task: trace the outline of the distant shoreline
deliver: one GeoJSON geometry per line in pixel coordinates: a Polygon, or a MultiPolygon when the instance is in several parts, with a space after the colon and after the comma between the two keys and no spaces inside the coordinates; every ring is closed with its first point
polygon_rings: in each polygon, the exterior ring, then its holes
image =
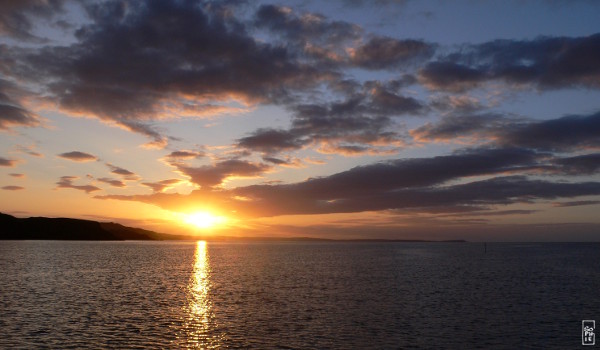
{"type": "Polygon", "coordinates": [[[219,236],[197,236],[165,234],[143,229],[124,226],[120,224],[68,218],[53,218],[41,217],[19,218],[6,214],[0,213],[0,225],[3,229],[0,235],[0,240],[48,240],[71,241],[124,241],[128,240],[141,241],[196,241],[201,240],[213,242],[327,242],[386,243],[390,242],[421,243],[464,243],[466,240],[417,240],[395,239],[339,239],[304,237],[259,237],[219,236]]]}

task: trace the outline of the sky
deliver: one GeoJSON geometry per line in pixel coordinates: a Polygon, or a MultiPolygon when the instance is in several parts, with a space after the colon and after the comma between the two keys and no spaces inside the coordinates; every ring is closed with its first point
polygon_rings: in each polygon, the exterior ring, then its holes
{"type": "Polygon", "coordinates": [[[600,50],[599,1],[475,1],[348,0],[344,1],[112,1],[24,0],[0,2],[0,211],[20,217],[47,216],[111,221],[166,233],[205,235],[404,239],[494,241],[600,241],[600,50]]]}

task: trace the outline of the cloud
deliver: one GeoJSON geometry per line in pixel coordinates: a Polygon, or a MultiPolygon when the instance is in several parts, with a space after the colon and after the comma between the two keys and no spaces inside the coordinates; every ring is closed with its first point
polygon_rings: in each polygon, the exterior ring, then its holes
{"type": "Polygon", "coordinates": [[[11,177],[20,178],[24,178],[25,176],[25,174],[19,173],[11,173],[9,174],[11,177]]]}
{"type": "Polygon", "coordinates": [[[147,143],[143,145],[146,148],[150,148],[161,149],[167,146],[168,142],[168,137],[161,134],[161,132],[151,125],[137,121],[131,120],[122,120],[117,122],[117,126],[118,125],[126,130],[133,132],[139,133],[148,137],[153,141],[147,143]]]}
{"type": "Polygon", "coordinates": [[[15,167],[18,163],[19,161],[17,160],[0,157],[0,166],[7,167],[15,167]]]}
{"type": "MultiPolygon", "coordinates": [[[[463,151],[450,155],[427,158],[398,159],[361,166],[329,176],[309,179],[305,181],[291,184],[268,184],[240,187],[228,190],[212,187],[219,184],[229,175],[235,172],[224,164],[180,170],[192,177],[192,181],[202,186],[202,190],[194,191],[189,195],[172,194],[125,196],[100,196],[105,199],[133,200],[158,205],[169,210],[177,210],[201,201],[208,201],[226,210],[234,210],[238,215],[251,217],[302,214],[317,214],[390,210],[400,210],[412,212],[447,213],[470,211],[491,210],[493,206],[527,202],[537,199],[569,198],[600,193],[600,183],[594,182],[568,183],[537,180],[531,180],[524,176],[504,176],[508,174],[523,174],[536,169],[552,168],[556,159],[548,154],[518,148],[506,149],[479,148],[463,151]]],[[[246,163],[231,163],[230,168],[235,164],[236,174],[255,175],[262,172],[246,163]]]]}
{"type": "Polygon", "coordinates": [[[525,121],[508,118],[498,114],[488,113],[483,113],[479,114],[452,114],[442,118],[434,123],[427,123],[417,128],[410,131],[410,135],[418,142],[438,142],[490,140],[497,134],[509,129],[512,123],[520,123],[524,125],[525,121]]]}
{"type": "Polygon", "coordinates": [[[430,106],[445,113],[449,112],[460,113],[472,113],[485,109],[478,98],[464,94],[465,95],[454,95],[434,96],[430,106]]]}
{"type": "Polygon", "coordinates": [[[378,6],[405,6],[408,2],[408,0],[373,0],[375,1],[369,0],[342,0],[342,2],[345,6],[352,7],[360,7],[367,6],[371,7],[374,4],[378,6]]]}
{"type": "Polygon", "coordinates": [[[600,201],[596,200],[585,200],[583,201],[577,201],[557,202],[553,203],[554,208],[555,207],[569,207],[578,206],[593,205],[600,204],[600,201]]]}
{"type": "Polygon", "coordinates": [[[21,186],[16,186],[11,185],[7,186],[3,186],[2,189],[5,190],[12,191],[16,191],[25,189],[25,188],[21,186]]]}
{"type": "Polygon", "coordinates": [[[78,151],[71,151],[73,152],[68,152],[59,154],[58,157],[59,157],[73,161],[78,162],[82,162],[97,161],[98,159],[96,156],[86,153],[78,151]]]}
{"type": "Polygon", "coordinates": [[[73,181],[79,179],[77,176],[62,176],[58,182],[56,182],[57,188],[67,188],[74,189],[86,192],[87,193],[95,192],[96,191],[100,191],[101,189],[95,186],[91,185],[75,185],[74,186],[73,181]]]}
{"type": "Polygon", "coordinates": [[[454,92],[461,92],[475,87],[487,79],[485,71],[474,68],[453,62],[431,62],[419,71],[419,81],[425,86],[431,89],[435,89],[446,90],[454,92]]]}
{"type": "Polygon", "coordinates": [[[244,212],[254,216],[271,216],[291,214],[309,214],[346,213],[395,209],[425,210],[438,207],[456,207],[474,205],[505,205],[530,201],[536,199],[553,199],[600,194],[600,182],[570,183],[557,183],[539,180],[530,180],[522,176],[510,176],[447,186],[430,186],[418,188],[390,189],[361,193],[339,194],[331,190],[324,195],[302,191],[310,182],[291,185],[257,186],[237,189],[235,193],[252,199],[252,207],[246,206],[241,209],[243,203],[239,203],[238,212],[244,212]]]}
{"type": "MultiPolygon", "coordinates": [[[[241,215],[256,216],[266,216],[290,214],[309,214],[396,209],[427,210],[444,207],[448,208],[469,205],[480,207],[486,204],[511,204],[518,195],[510,193],[511,182],[506,179],[506,199],[494,201],[492,197],[487,201],[465,198],[466,203],[459,203],[460,191],[451,189],[462,188],[451,184],[456,181],[463,182],[475,176],[494,176],[519,172],[540,166],[548,155],[520,149],[490,149],[482,148],[465,151],[450,155],[427,158],[399,159],[362,166],[325,177],[313,178],[295,184],[256,185],[226,190],[215,187],[231,176],[258,176],[269,170],[269,166],[237,160],[231,160],[197,168],[178,166],[179,171],[201,187],[201,191],[193,191],[189,196],[172,194],[128,196],[100,196],[105,199],[135,200],[162,206],[168,209],[183,208],[199,201],[208,201],[224,209],[234,210],[241,215]],[[235,198],[246,198],[242,202],[235,198]]],[[[512,178],[516,186],[528,181],[524,178],[512,178]]],[[[541,190],[539,197],[546,196],[541,190]]]]}
{"type": "Polygon", "coordinates": [[[305,145],[310,142],[310,140],[302,137],[302,135],[296,135],[294,131],[288,130],[264,128],[260,128],[251,133],[250,135],[237,140],[237,146],[244,148],[269,154],[287,150],[294,150],[302,148],[305,145]]]}
{"type": "Polygon", "coordinates": [[[349,155],[360,154],[387,153],[396,149],[404,144],[404,135],[398,132],[392,116],[419,115],[425,110],[424,106],[414,98],[403,96],[381,84],[369,83],[347,98],[340,101],[321,103],[309,103],[296,105],[290,108],[294,115],[291,128],[285,129],[261,128],[246,136],[237,140],[237,146],[253,151],[261,152],[267,154],[274,154],[284,151],[291,151],[300,149],[308,145],[316,145],[318,150],[323,153],[335,153],[349,155]]]}
{"type": "Polygon", "coordinates": [[[434,46],[423,41],[410,39],[402,40],[386,37],[374,36],[365,43],[350,51],[350,61],[355,65],[362,68],[379,70],[382,69],[390,69],[404,67],[408,64],[414,63],[419,60],[426,60],[432,56],[435,50],[434,46]]]}
{"type": "Polygon", "coordinates": [[[26,110],[21,107],[7,104],[3,104],[0,100],[0,130],[6,130],[12,127],[17,126],[26,126],[31,127],[40,125],[39,120],[37,115],[26,110]]]}
{"type": "Polygon", "coordinates": [[[44,157],[44,155],[36,150],[36,146],[34,145],[28,146],[18,145],[14,148],[19,152],[21,152],[35,157],[42,158],[44,157]]]}
{"type": "Polygon", "coordinates": [[[556,164],[559,165],[563,173],[571,175],[589,175],[597,173],[600,171],[600,153],[594,153],[592,154],[588,154],[570,157],[567,157],[556,160],[556,164]]]}
{"type": "MultiPolygon", "coordinates": [[[[313,196],[317,199],[329,200],[337,198],[361,196],[368,194],[414,187],[424,187],[442,184],[448,181],[464,177],[496,174],[510,172],[535,164],[540,155],[531,151],[516,149],[479,149],[456,154],[426,158],[400,159],[356,167],[327,177],[313,178],[293,186],[289,185],[282,185],[277,188],[283,193],[289,191],[304,196],[313,196]]],[[[251,197],[254,192],[260,193],[262,189],[268,190],[273,187],[250,187],[237,190],[242,195],[251,197]]],[[[293,198],[295,194],[287,193],[293,198]]]]}
{"type": "Polygon", "coordinates": [[[392,69],[404,67],[418,60],[428,59],[435,51],[434,45],[418,40],[400,40],[388,37],[372,35],[366,39],[363,29],[358,26],[347,22],[330,20],[320,14],[312,13],[299,14],[291,8],[273,5],[262,5],[256,12],[254,24],[259,28],[265,28],[283,39],[285,43],[296,49],[296,53],[304,55],[314,60],[314,64],[322,66],[341,67],[350,66],[371,69],[392,69]],[[359,45],[355,43],[365,41],[359,45]]]}
{"type": "Polygon", "coordinates": [[[600,112],[589,115],[572,115],[550,120],[540,121],[514,125],[498,134],[499,142],[508,145],[516,145],[534,149],[560,151],[600,147],[600,112]]]}
{"type": "Polygon", "coordinates": [[[299,60],[285,47],[256,40],[248,34],[245,24],[233,17],[194,2],[167,2],[157,1],[124,3],[110,0],[100,4],[84,4],[92,22],[79,28],[76,33],[77,42],[67,46],[49,46],[33,49],[12,47],[7,53],[7,74],[19,79],[40,84],[48,101],[56,101],[60,110],[76,115],[93,116],[148,137],[152,140],[149,146],[164,147],[168,139],[150,123],[155,120],[192,115],[189,106],[198,106],[198,111],[204,113],[206,106],[213,106],[210,110],[215,111],[233,100],[246,105],[261,102],[273,103],[285,99],[291,91],[299,91],[317,86],[322,81],[331,78],[331,74],[299,60]]]}
{"type": "Polygon", "coordinates": [[[204,188],[209,188],[220,185],[229,178],[234,177],[257,177],[270,170],[271,166],[261,163],[255,163],[243,160],[233,159],[218,162],[214,164],[198,167],[191,167],[183,165],[177,165],[178,170],[184,175],[190,177],[192,182],[204,188]]]}
{"type": "Polygon", "coordinates": [[[40,40],[32,32],[34,25],[33,19],[43,18],[48,19],[61,10],[63,5],[64,1],[58,0],[43,1],[35,0],[20,0],[18,1],[6,1],[0,2],[0,34],[7,35],[20,40],[24,39],[29,40],[35,39],[40,40]]]}
{"type": "Polygon", "coordinates": [[[97,180],[104,183],[108,184],[113,187],[122,188],[126,187],[126,184],[120,180],[110,178],[106,178],[102,177],[104,178],[98,178],[97,180]]]}
{"type": "Polygon", "coordinates": [[[9,97],[11,95],[22,95],[23,93],[15,84],[4,79],[0,79],[0,129],[5,131],[17,126],[34,127],[40,125],[40,117],[36,114],[26,109],[13,98],[9,97]]]}
{"type": "Polygon", "coordinates": [[[171,188],[175,185],[179,184],[183,181],[179,179],[166,179],[168,180],[164,180],[157,182],[146,182],[140,183],[143,185],[149,187],[156,193],[164,192],[166,190],[171,188]]]}
{"type": "Polygon", "coordinates": [[[474,88],[487,81],[498,80],[517,85],[530,84],[540,89],[556,89],[573,87],[600,88],[600,34],[595,34],[585,37],[541,37],[529,41],[509,40],[498,40],[476,45],[470,45],[426,65],[419,73],[420,82],[429,88],[456,92],[474,88]]]}
{"type": "Polygon", "coordinates": [[[114,165],[110,163],[106,163],[106,165],[111,171],[111,173],[121,176],[126,180],[135,181],[139,179],[139,176],[132,172],[128,170],[114,165]]]}
{"type": "Polygon", "coordinates": [[[299,168],[303,167],[303,163],[300,159],[287,157],[289,158],[284,159],[272,157],[263,157],[262,159],[266,162],[281,166],[287,167],[290,168],[299,168]]]}
{"type": "MultiPolygon", "coordinates": [[[[316,192],[315,179],[293,184],[257,185],[219,191],[201,190],[193,191],[189,195],[158,193],[150,195],[119,195],[99,196],[95,198],[136,201],[156,205],[169,210],[183,210],[200,202],[209,202],[227,211],[232,210],[240,217],[262,217],[288,215],[343,213],[390,210],[412,214],[416,212],[449,213],[461,212],[464,207],[472,207],[476,210],[518,203],[530,203],[535,200],[548,200],[600,194],[600,182],[582,182],[578,183],[556,182],[529,179],[523,176],[501,176],[484,180],[440,186],[422,186],[398,188],[394,185],[376,186],[381,178],[375,178],[368,186],[376,190],[364,191],[357,189],[348,193],[334,189],[322,193],[316,192]]],[[[319,180],[333,185],[339,178],[336,174],[319,180]]],[[[527,214],[524,212],[513,212],[505,214],[527,214]]]]}
{"type": "Polygon", "coordinates": [[[305,49],[308,43],[310,47],[322,47],[337,48],[338,45],[352,41],[360,38],[362,30],[359,26],[343,21],[332,21],[321,15],[313,13],[297,14],[291,8],[273,5],[261,5],[255,15],[254,25],[259,28],[266,28],[275,33],[284,37],[287,42],[296,42],[296,45],[305,49]]]}
{"type": "Polygon", "coordinates": [[[600,112],[587,115],[570,115],[554,119],[544,120],[532,120],[512,118],[496,114],[451,115],[436,123],[429,123],[410,131],[411,136],[418,141],[422,142],[437,141],[450,141],[458,139],[472,139],[492,142],[503,147],[517,147],[545,151],[564,152],[577,150],[596,149],[600,147],[600,120],[600,112]]]}
{"type": "Polygon", "coordinates": [[[173,151],[165,157],[171,161],[184,160],[186,160],[200,158],[204,156],[204,152],[195,151],[189,150],[176,150],[178,151],[173,151]]]}

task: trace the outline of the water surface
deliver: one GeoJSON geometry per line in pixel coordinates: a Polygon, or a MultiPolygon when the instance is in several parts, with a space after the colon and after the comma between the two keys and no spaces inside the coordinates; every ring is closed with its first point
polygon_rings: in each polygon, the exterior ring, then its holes
{"type": "Polygon", "coordinates": [[[411,347],[424,348],[571,348],[581,345],[581,320],[600,319],[600,244],[488,244],[486,253],[480,243],[300,243],[110,242],[2,241],[0,248],[0,348],[241,348],[390,349],[411,347]]]}

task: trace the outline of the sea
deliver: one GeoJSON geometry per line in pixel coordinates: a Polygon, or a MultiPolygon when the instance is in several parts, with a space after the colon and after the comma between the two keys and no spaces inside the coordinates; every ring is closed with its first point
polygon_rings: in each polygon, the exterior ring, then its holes
{"type": "Polygon", "coordinates": [[[600,322],[600,243],[440,243],[378,242],[181,242],[134,241],[114,242],[53,241],[0,241],[0,349],[74,348],[125,349],[429,349],[571,349],[582,347],[582,320],[600,322]]]}

